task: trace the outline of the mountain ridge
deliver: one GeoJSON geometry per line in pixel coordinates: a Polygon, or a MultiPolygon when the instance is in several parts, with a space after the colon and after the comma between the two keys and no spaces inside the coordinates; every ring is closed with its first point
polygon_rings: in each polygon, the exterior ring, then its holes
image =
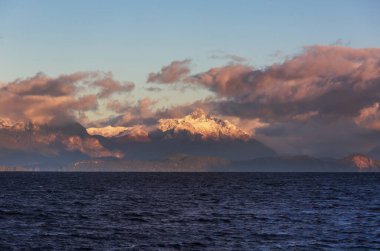
{"type": "Polygon", "coordinates": [[[0,170],[42,170],[91,171],[90,164],[96,165],[93,171],[196,171],[276,171],[285,172],[289,171],[344,172],[380,172],[380,160],[376,160],[363,154],[352,154],[340,159],[328,158],[320,158],[304,155],[280,156],[246,132],[229,122],[207,114],[202,109],[198,109],[181,118],[165,119],[159,120],[155,129],[148,131],[141,125],[130,127],[123,127],[85,128],[79,123],[73,123],[62,125],[37,124],[29,121],[25,122],[0,119],[0,170]]]}
{"type": "Polygon", "coordinates": [[[121,126],[113,126],[109,125],[104,127],[93,127],[87,128],[87,132],[91,135],[99,135],[108,138],[127,136],[134,138],[151,135],[161,135],[162,137],[167,139],[189,137],[187,138],[194,140],[248,140],[253,136],[247,132],[246,132],[227,120],[223,120],[208,114],[203,110],[198,108],[191,113],[181,118],[173,118],[159,119],[154,129],[147,130],[141,125],[125,127],[121,126]]]}

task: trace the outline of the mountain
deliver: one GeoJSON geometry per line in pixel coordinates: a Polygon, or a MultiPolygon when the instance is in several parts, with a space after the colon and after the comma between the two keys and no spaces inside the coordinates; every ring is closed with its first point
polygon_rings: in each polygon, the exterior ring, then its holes
{"type": "Polygon", "coordinates": [[[112,137],[116,137],[128,131],[129,131],[130,127],[123,127],[105,126],[107,127],[95,128],[94,127],[88,128],[86,129],[87,133],[91,135],[98,135],[109,138],[112,137]]]}
{"type": "Polygon", "coordinates": [[[201,156],[206,157],[211,156],[234,160],[277,155],[273,150],[256,140],[249,134],[226,120],[222,120],[213,116],[207,115],[202,109],[198,109],[183,118],[167,119],[160,119],[155,127],[148,132],[140,126],[130,127],[117,127],[89,128],[87,130],[90,134],[97,135],[104,146],[112,150],[120,149],[123,153],[126,159],[142,159],[147,160],[160,159],[172,154],[183,154],[193,156],[201,156]]]}
{"type": "Polygon", "coordinates": [[[34,171],[38,170],[59,171],[197,171],[281,172],[380,172],[380,161],[361,154],[354,154],[341,159],[327,158],[317,158],[303,155],[297,156],[278,156],[274,151],[258,141],[251,135],[229,122],[207,114],[203,110],[198,109],[190,114],[181,118],[163,119],[159,120],[156,126],[149,131],[140,125],[129,127],[119,127],[85,128],[77,122],[64,125],[50,125],[0,119],[0,171],[34,171]]]}
{"type": "Polygon", "coordinates": [[[164,151],[164,156],[174,153],[179,153],[194,156],[213,156],[231,160],[239,160],[251,158],[276,156],[276,152],[255,139],[248,133],[237,127],[227,120],[223,120],[213,116],[207,115],[202,109],[196,109],[194,112],[182,118],[170,119],[162,119],[158,121],[157,129],[149,133],[151,142],[161,146],[164,151]]]}
{"type": "Polygon", "coordinates": [[[364,155],[358,154],[353,154],[342,159],[326,158],[317,158],[305,155],[295,156],[282,156],[258,158],[252,159],[250,160],[236,161],[230,164],[229,169],[236,171],[261,172],[380,172],[380,160],[374,160],[364,155]]]}
{"type": "Polygon", "coordinates": [[[101,171],[134,172],[228,172],[380,172],[379,161],[373,160],[363,155],[351,155],[342,159],[322,158],[316,158],[304,155],[296,156],[285,156],[265,157],[242,161],[231,161],[221,158],[192,156],[180,154],[175,154],[159,160],[131,160],[108,158],[80,161],[66,167],[62,170],[71,171],[101,171]]]}
{"type": "Polygon", "coordinates": [[[169,156],[166,158],[158,160],[130,160],[111,158],[79,161],[71,165],[66,166],[63,170],[68,171],[75,171],[88,172],[99,171],[122,172],[206,172],[218,170],[228,165],[230,163],[222,158],[208,157],[197,157],[178,154],[169,156]]]}
{"type": "Polygon", "coordinates": [[[32,165],[41,165],[65,163],[82,159],[96,157],[122,157],[121,153],[117,151],[111,151],[105,148],[96,137],[93,137],[87,133],[86,129],[78,123],[73,123],[61,126],[56,126],[44,124],[37,124],[30,122],[23,122],[0,119],[0,153],[1,161],[0,165],[5,164],[32,165]]]}
{"type": "MultiPolygon", "coordinates": [[[[236,126],[227,120],[223,120],[207,114],[204,110],[199,108],[183,118],[163,119],[158,120],[158,124],[156,129],[151,136],[157,135],[159,134],[162,138],[171,139],[185,138],[191,140],[203,140],[201,141],[212,140],[216,141],[223,140],[250,140],[251,135],[236,126]]],[[[147,137],[149,133],[144,128],[142,125],[128,127],[118,126],[109,126],[99,128],[93,127],[87,128],[87,133],[91,135],[97,135],[109,138],[116,138],[124,137],[135,138],[137,139],[147,137]]]]}
{"type": "Polygon", "coordinates": [[[0,119],[0,166],[17,166],[30,168],[51,170],[55,168],[60,168],[71,163],[94,159],[111,157],[128,160],[161,160],[171,155],[176,154],[207,158],[211,157],[229,160],[238,160],[250,158],[275,156],[276,152],[254,139],[250,135],[231,123],[206,114],[204,111],[198,109],[185,117],[177,119],[165,119],[159,120],[157,126],[149,131],[140,125],[129,127],[115,127],[109,126],[101,128],[85,128],[77,122],[64,125],[50,125],[0,119]]]}
{"type": "Polygon", "coordinates": [[[195,111],[188,115],[183,118],[175,119],[161,119],[160,118],[158,128],[163,133],[165,138],[172,138],[181,137],[184,135],[192,139],[200,138],[202,140],[248,140],[251,135],[235,126],[227,120],[222,120],[207,114],[201,109],[196,109],[195,111]]]}
{"type": "Polygon", "coordinates": [[[96,136],[94,135],[102,136],[106,138],[122,138],[126,140],[139,141],[148,141],[148,133],[141,124],[136,126],[131,127],[113,126],[109,126],[98,128],[93,127],[89,128],[86,129],[88,134],[91,135],[96,136]]]}
{"type": "Polygon", "coordinates": [[[368,154],[370,157],[380,159],[380,144],[376,146],[369,151],[368,154]]]}

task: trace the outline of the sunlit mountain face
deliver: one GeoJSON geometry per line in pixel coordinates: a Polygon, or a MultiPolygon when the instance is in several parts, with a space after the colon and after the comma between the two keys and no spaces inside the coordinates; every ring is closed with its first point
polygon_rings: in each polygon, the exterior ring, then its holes
{"type": "Polygon", "coordinates": [[[277,155],[274,151],[255,139],[249,134],[226,120],[222,120],[214,116],[211,116],[201,109],[196,109],[191,113],[181,118],[165,119],[159,119],[156,125],[148,129],[144,130],[141,126],[133,127],[117,127],[89,128],[86,130],[91,134],[103,138],[101,140],[109,149],[122,151],[126,159],[160,159],[172,154],[185,154],[193,156],[211,156],[229,159],[241,159],[277,155]]]}
{"type": "Polygon", "coordinates": [[[202,109],[198,108],[190,114],[182,118],[172,119],[159,119],[156,128],[150,130],[149,132],[140,126],[130,127],[117,127],[109,126],[101,128],[87,128],[87,132],[92,135],[100,135],[108,138],[128,136],[132,138],[137,138],[147,136],[149,133],[159,135],[166,139],[174,139],[183,138],[192,141],[196,140],[201,141],[217,141],[230,140],[232,141],[237,140],[248,141],[251,137],[251,135],[238,127],[227,120],[222,120],[208,114],[202,109]]]}

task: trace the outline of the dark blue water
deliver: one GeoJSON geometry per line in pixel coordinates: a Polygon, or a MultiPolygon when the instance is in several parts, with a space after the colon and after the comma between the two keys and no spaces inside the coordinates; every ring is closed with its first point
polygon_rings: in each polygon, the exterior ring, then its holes
{"type": "Polygon", "coordinates": [[[236,173],[0,173],[0,250],[15,249],[49,249],[152,250],[264,250],[273,248],[302,250],[329,249],[380,249],[380,174],[364,174],[236,173]]]}

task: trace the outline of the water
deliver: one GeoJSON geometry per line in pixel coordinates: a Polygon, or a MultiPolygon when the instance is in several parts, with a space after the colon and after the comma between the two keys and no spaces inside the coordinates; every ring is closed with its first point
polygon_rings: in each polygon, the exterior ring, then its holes
{"type": "Polygon", "coordinates": [[[49,249],[152,250],[246,250],[291,249],[302,250],[329,249],[380,249],[380,175],[365,173],[354,174],[248,173],[0,173],[0,250],[15,249],[49,249]]]}

